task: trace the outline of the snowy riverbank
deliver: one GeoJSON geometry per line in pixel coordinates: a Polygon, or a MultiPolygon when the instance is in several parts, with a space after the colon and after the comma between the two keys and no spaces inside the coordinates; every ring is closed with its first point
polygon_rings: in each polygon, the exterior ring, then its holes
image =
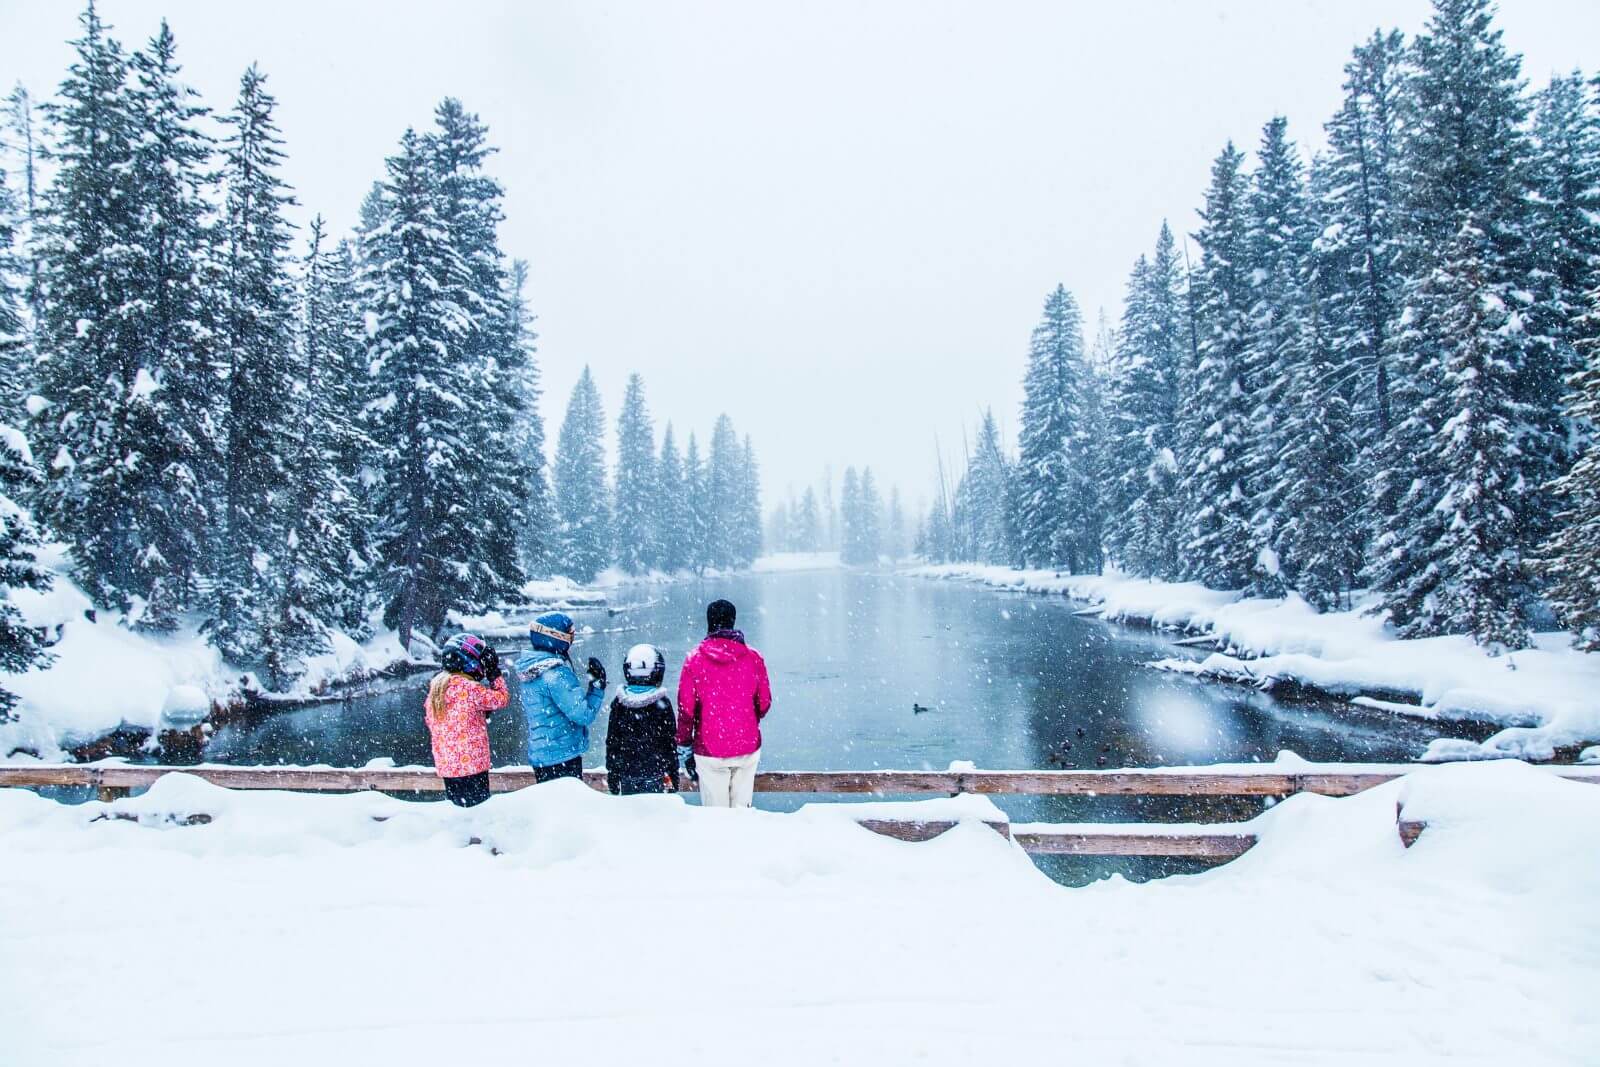
{"type": "Polygon", "coordinates": [[[1291,682],[1414,716],[1490,721],[1506,727],[1482,744],[1448,739],[1434,742],[1425,758],[1452,759],[1509,756],[1549,760],[1556,749],[1600,741],[1600,656],[1574,652],[1565,633],[1539,634],[1535,648],[1497,657],[1489,656],[1466,636],[1399,641],[1379,618],[1361,610],[1317,614],[1296,595],[1280,600],[1252,600],[1192,583],[1163,583],[1118,575],[1076,576],[992,566],[956,564],[917,567],[905,572],[918,578],[974,582],[1005,590],[1063,595],[1098,606],[1104,619],[1145,624],[1212,637],[1217,650],[1201,660],[1170,658],[1153,666],[1269,687],[1291,682]],[[1371,694],[1408,696],[1415,703],[1373,699],[1371,694]]]}
{"type": "Polygon", "coordinates": [[[1509,762],[1436,767],[1345,801],[1297,795],[1254,822],[1262,842],[1245,857],[1207,874],[1136,885],[1115,878],[1079,890],[1056,886],[991,829],[969,823],[928,844],[903,844],[864,832],[821,804],[800,815],[695,809],[672,797],[609,798],[567,781],[505,795],[471,811],[382,797],[233,793],[173,775],[139,798],[67,807],[21,790],[0,790],[0,850],[13,860],[0,884],[0,1030],[10,1063],[81,1064],[442,1063],[469,1049],[524,1049],[551,1064],[667,1057],[699,1065],[842,1062],[999,1063],[1061,1058],[1092,1063],[1253,1064],[1586,1063],[1600,1035],[1582,994],[1600,980],[1600,934],[1589,919],[1600,885],[1600,791],[1509,762]],[[1429,826],[1413,849],[1403,849],[1394,830],[1397,801],[1429,826]],[[705,966],[710,945],[739,947],[715,972],[705,966]],[[148,951],[122,950],[134,931],[148,951]],[[85,975],[106,995],[83,996],[85,975]]]}
{"type": "MultiPolygon", "coordinates": [[[[0,761],[29,754],[48,761],[64,758],[64,750],[122,729],[151,734],[166,725],[188,726],[210,711],[251,699],[292,705],[385,674],[433,664],[431,659],[417,660],[374,617],[375,636],[362,643],[335,632],[330,652],[307,661],[304,673],[285,691],[269,692],[258,677],[230,668],[192,624],[166,636],[128,629],[109,612],[94,612],[89,598],[67,577],[67,562],[58,546],[41,553],[41,562],[54,576],[49,591],[13,590],[10,597],[27,622],[51,635],[54,660],[44,669],[6,677],[4,684],[21,698],[16,721],[0,724],[0,761]]],[[[653,603],[647,591],[624,594],[621,590],[697,579],[688,574],[633,577],[609,570],[587,585],[561,576],[530,581],[521,590],[526,602],[516,607],[453,617],[453,624],[491,637],[524,637],[529,618],[547,610],[625,612],[631,607],[653,603]]],[[[762,557],[750,568],[754,574],[838,568],[837,553],[793,553],[762,557]]]]}

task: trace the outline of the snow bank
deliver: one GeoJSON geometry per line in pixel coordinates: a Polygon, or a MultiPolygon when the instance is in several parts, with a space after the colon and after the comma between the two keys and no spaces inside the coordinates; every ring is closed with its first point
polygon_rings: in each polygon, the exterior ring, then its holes
{"type": "MultiPolygon", "coordinates": [[[[95,612],[89,599],[68,576],[68,562],[57,545],[40,552],[40,563],[54,574],[50,590],[12,589],[10,597],[28,625],[43,629],[55,643],[49,649],[53,659],[46,667],[6,677],[3,684],[20,698],[18,721],[0,724],[0,761],[20,752],[32,752],[45,759],[61,759],[64,749],[125,727],[153,731],[163,727],[185,728],[199,721],[212,705],[232,703],[247,692],[260,693],[260,682],[253,676],[230,670],[192,622],[167,636],[129,630],[112,612],[95,612]]],[[[408,659],[392,632],[384,632],[365,644],[334,633],[330,652],[306,660],[304,672],[288,692],[269,695],[280,700],[306,699],[337,682],[365,678],[408,659]]]]}
{"type": "Polygon", "coordinates": [[[1287,680],[1337,694],[1409,694],[1420,703],[1411,710],[1394,701],[1364,703],[1428,717],[1484,720],[1509,727],[1481,744],[1436,741],[1425,758],[1502,757],[1549,759],[1557,748],[1600,739],[1600,658],[1572,650],[1568,633],[1536,634],[1535,648],[1495,657],[1464,636],[1401,640],[1359,599],[1352,611],[1319,614],[1297,595],[1275,600],[1243,599],[1235,592],[1212,590],[1196,583],[1164,583],[1119,575],[1085,576],[977,565],[943,565],[916,568],[906,572],[917,577],[966,581],[1029,593],[1065,595],[1101,606],[1102,617],[1115,621],[1134,621],[1209,635],[1220,650],[1202,661],[1170,659],[1158,662],[1164,668],[1255,683],[1266,688],[1287,680]]]}
{"type": "Polygon", "coordinates": [[[1600,1035],[1587,995],[1600,977],[1600,929],[1590,920],[1600,885],[1600,788],[1555,781],[1522,765],[1436,767],[1349,800],[1295,796],[1251,824],[1263,841],[1243,858],[1208,874],[1134,886],[1117,878],[1078,890],[1055,886],[992,830],[969,824],[922,845],[884,840],[838,818],[690,808],[674,796],[607,798],[573,782],[553,782],[464,810],[381,797],[229,793],[176,774],[137,799],[66,807],[21,791],[0,791],[0,1017],[7,1062],[22,1064],[433,1064],[512,1052],[550,1063],[676,1061],[694,1064],[946,1063],[1264,1064],[1589,1063],[1600,1035]],[[1402,849],[1394,825],[1396,802],[1430,824],[1413,849],[1402,849]]]}

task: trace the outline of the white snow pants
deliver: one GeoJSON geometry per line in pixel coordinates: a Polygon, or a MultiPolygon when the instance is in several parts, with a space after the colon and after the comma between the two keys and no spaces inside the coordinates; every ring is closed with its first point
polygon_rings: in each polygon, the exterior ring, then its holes
{"type": "Polygon", "coordinates": [[[759,750],[744,756],[725,758],[696,755],[695,760],[702,807],[751,807],[754,781],[760,754],[759,750]]]}

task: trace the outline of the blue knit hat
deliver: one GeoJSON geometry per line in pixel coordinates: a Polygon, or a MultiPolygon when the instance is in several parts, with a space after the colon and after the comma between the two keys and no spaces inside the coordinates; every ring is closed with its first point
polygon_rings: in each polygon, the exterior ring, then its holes
{"type": "Polygon", "coordinates": [[[572,619],[564,613],[554,612],[540,615],[529,626],[530,645],[534,650],[550,652],[564,657],[568,654],[575,636],[575,625],[572,619]]]}

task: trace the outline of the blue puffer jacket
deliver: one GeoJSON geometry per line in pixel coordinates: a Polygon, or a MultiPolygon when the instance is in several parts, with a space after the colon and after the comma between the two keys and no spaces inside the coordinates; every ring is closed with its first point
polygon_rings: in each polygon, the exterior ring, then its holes
{"type": "Polygon", "coordinates": [[[521,653],[516,662],[516,670],[521,683],[522,704],[528,727],[527,759],[531,766],[540,767],[562,763],[586,752],[589,746],[589,727],[597,717],[605,695],[603,687],[582,685],[567,659],[539,650],[521,653]]]}

